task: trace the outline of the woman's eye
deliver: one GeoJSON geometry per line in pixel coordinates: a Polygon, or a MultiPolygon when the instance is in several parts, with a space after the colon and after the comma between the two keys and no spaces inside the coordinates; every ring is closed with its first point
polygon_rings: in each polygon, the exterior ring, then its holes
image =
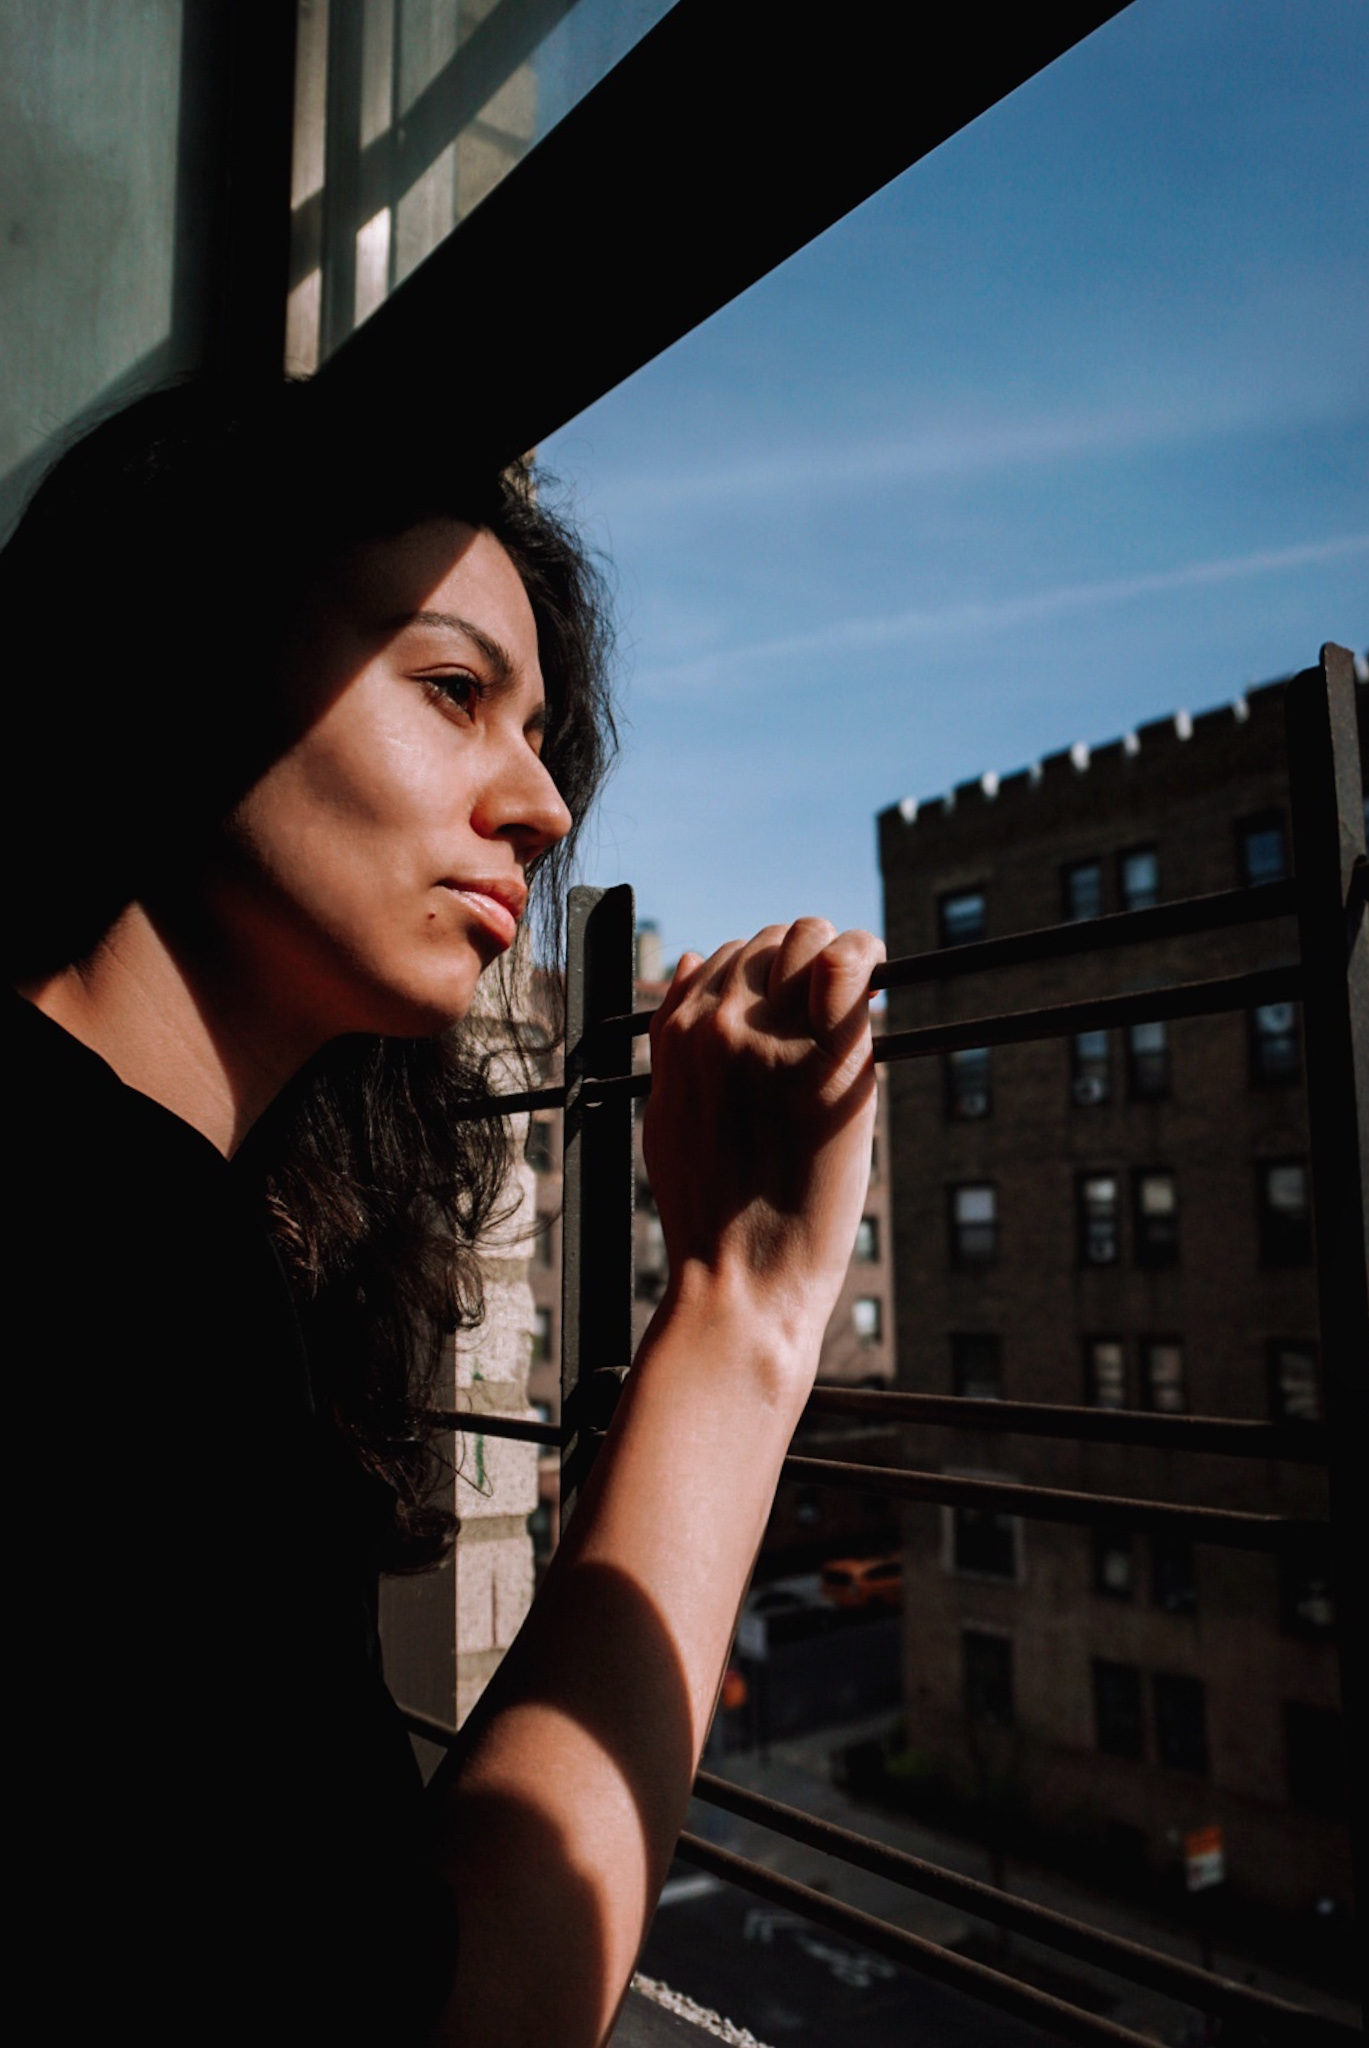
{"type": "Polygon", "coordinates": [[[483,687],[478,678],[466,671],[452,671],[426,676],[422,679],[425,688],[441,710],[469,715],[473,713],[483,694],[483,687]]]}

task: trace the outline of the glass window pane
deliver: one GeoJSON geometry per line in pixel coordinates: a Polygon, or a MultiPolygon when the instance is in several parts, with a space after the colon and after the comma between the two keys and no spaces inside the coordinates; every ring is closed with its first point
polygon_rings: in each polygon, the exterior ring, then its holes
{"type": "Polygon", "coordinates": [[[1177,1341],[1165,1340],[1148,1342],[1144,1347],[1147,1404],[1153,1409],[1162,1412],[1181,1412],[1187,1407],[1183,1347],[1177,1341]]]}
{"type": "Polygon", "coordinates": [[[1086,919],[1100,916],[1103,910],[1102,867],[1100,862],[1092,860],[1069,865],[1063,871],[1064,914],[1067,921],[1086,919]]]}
{"type": "Polygon", "coordinates": [[[1110,1092],[1109,1053],[1109,1034],[1104,1029],[1076,1034],[1072,1041],[1072,1098],[1078,1105],[1091,1106],[1107,1101],[1110,1092]]]}
{"type": "Polygon", "coordinates": [[[302,6],[297,54],[287,367],[307,375],[392,292],[668,11],[667,0],[431,0],[332,0],[331,6],[302,6]]]}
{"type": "Polygon", "coordinates": [[[852,1305],[853,1326],[857,1337],[861,1343],[877,1343],[882,1335],[882,1307],[879,1298],[863,1297],[855,1300],[852,1305]]]}
{"type": "Polygon", "coordinates": [[[1255,1078],[1259,1080],[1282,1080],[1296,1074],[1298,1069],[1296,1006],[1289,1001],[1256,1007],[1252,1015],[1252,1059],[1255,1078]]]}
{"type": "Polygon", "coordinates": [[[1137,910],[1153,906],[1159,899],[1158,857],[1154,848],[1140,848],[1124,854],[1119,863],[1120,892],[1124,909],[1137,910]]]}
{"type": "Polygon", "coordinates": [[[1124,1348],[1121,1340],[1109,1339],[1091,1339],[1086,1346],[1086,1381],[1087,1397],[1091,1405],[1113,1409],[1121,1409],[1127,1406],[1127,1395],[1124,1348]]]}
{"type": "Polygon", "coordinates": [[[941,945],[948,946],[979,940],[986,935],[986,899],[982,888],[952,893],[941,898],[939,906],[939,937],[941,945]]]}
{"type": "Polygon", "coordinates": [[[187,239],[203,231],[212,191],[178,193],[177,162],[183,80],[182,6],[161,0],[92,11],[89,0],[48,0],[0,9],[0,185],[4,191],[4,287],[0,294],[0,537],[7,533],[47,461],[53,438],[116,400],[200,365],[200,323],[176,318],[177,230],[187,239]]]}
{"type": "Polygon", "coordinates": [[[1272,1417],[1276,1420],[1299,1422],[1321,1420],[1322,1411],[1319,1373],[1316,1346],[1305,1342],[1291,1342],[1275,1339],[1269,1345],[1269,1370],[1272,1417]]]}
{"type": "Polygon", "coordinates": [[[956,1120],[970,1120],[988,1115],[991,1109],[990,1054],[987,1046],[953,1051],[947,1058],[947,1111],[956,1120]]]}
{"type": "Polygon", "coordinates": [[[1281,820],[1266,820],[1244,827],[1241,836],[1241,856],[1242,880],[1248,886],[1255,886],[1284,879],[1287,873],[1287,856],[1284,830],[1281,820]]]}
{"type": "Polygon", "coordinates": [[[959,1397],[976,1399],[998,1399],[1002,1393],[1002,1349],[1000,1337],[996,1334],[956,1333],[951,1336],[953,1392],[959,1397]]]}

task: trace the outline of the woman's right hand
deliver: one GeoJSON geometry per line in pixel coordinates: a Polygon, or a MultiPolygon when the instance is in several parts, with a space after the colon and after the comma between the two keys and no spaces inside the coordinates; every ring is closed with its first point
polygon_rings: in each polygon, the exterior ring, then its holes
{"type": "Polygon", "coordinates": [[[762,1316],[792,1370],[811,1379],[821,1338],[845,1275],[868,1184],[876,1100],[867,994],[872,971],[885,955],[882,943],[866,931],[837,932],[826,920],[806,918],[721,947],[708,961],[686,953],[651,1027],[653,1080],[643,1129],[646,1164],[664,1230],[672,1278],[662,1313],[683,1300],[713,1299],[729,1310],[762,1316]]]}

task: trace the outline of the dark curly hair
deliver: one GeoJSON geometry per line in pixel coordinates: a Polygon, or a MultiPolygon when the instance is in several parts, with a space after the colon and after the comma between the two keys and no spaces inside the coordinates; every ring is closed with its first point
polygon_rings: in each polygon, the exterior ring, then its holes
{"type": "MultiPolygon", "coordinates": [[[[438,468],[424,448],[350,436],[308,386],[286,383],[249,401],[200,382],[151,393],[99,425],[56,461],[0,556],[0,610],[8,662],[9,974],[29,983],[87,955],[128,903],[165,892],[285,743],[280,654],[304,594],[357,543],[398,534],[429,517],[455,517],[496,537],[520,572],[534,615],[550,718],[542,756],[575,822],[571,835],[541,857],[532,875],[533,929],[546,955],[559,945],[559,907],[577,833],[612,758],[611,627],[603,577],[528,465],[438,468]]],[[[480,1115],[495,1063],[529,1066],[502,965],[495,1000],[479,1019],[427,1040],[347,1036],[324,1048],[254,1127],[234,1164],[253,1181],[295,1289],[320,1402],[396,1502],[379,1561],[387,1570],[423,1568],[445,1553],[456,1519],[436,1502],[435,1403],[445,1336],[481,1318],[480,1238],[498,1214],[511,1165],[507,1123],[480,1115]]]]}

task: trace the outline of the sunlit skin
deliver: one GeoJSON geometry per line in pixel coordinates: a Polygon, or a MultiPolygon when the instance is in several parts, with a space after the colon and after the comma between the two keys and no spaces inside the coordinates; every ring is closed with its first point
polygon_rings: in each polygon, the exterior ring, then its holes
{"type": "MultiPolygon", "coordinates": [[[[653,1082],[643,1135],[671,1276],[604,1444],[530,1616],[433,1787],[440,1860],[459,1928],[456,1981],[433,2048],[598,2048],[613,2021],[670,1858],[785,1451],[810,1388],[864,1203],[875,1103],[867,993],[880,942],[810,917],[681,961],[651,1030],[653,1082]]],[[[533,614],[511,560],[488,534],[436,520],[355,551],[306,601],[283,666],[290,738],[171,903],[133,903],[91,957],[25,993],[122,1075],[230,1153],[277,1091],[320,1044],[340,1032],[426,1033],[466,1015],[481,972],[509,944],[529,867],[567,830],[570,818],[539,757],[545,712],[533,614]]]]}
{"type": "Polygon", "coordinates": [[[571,816],[539,758],[547,714],[534,617],[519,575],[499,542],[455,521],[435,520],[355,550],[307,600],[284,660],[286,712],[295,738],[238,805],[205,867],[172,902],[130,905],[93,956],[27,993],[134,1085],[162,1101],[230,1153],[268,1102],[319,1046],[345,1031],[423,1036],[465,1016],[481,973],[513,940],[532,862],[569,829],[571,816]]]}

